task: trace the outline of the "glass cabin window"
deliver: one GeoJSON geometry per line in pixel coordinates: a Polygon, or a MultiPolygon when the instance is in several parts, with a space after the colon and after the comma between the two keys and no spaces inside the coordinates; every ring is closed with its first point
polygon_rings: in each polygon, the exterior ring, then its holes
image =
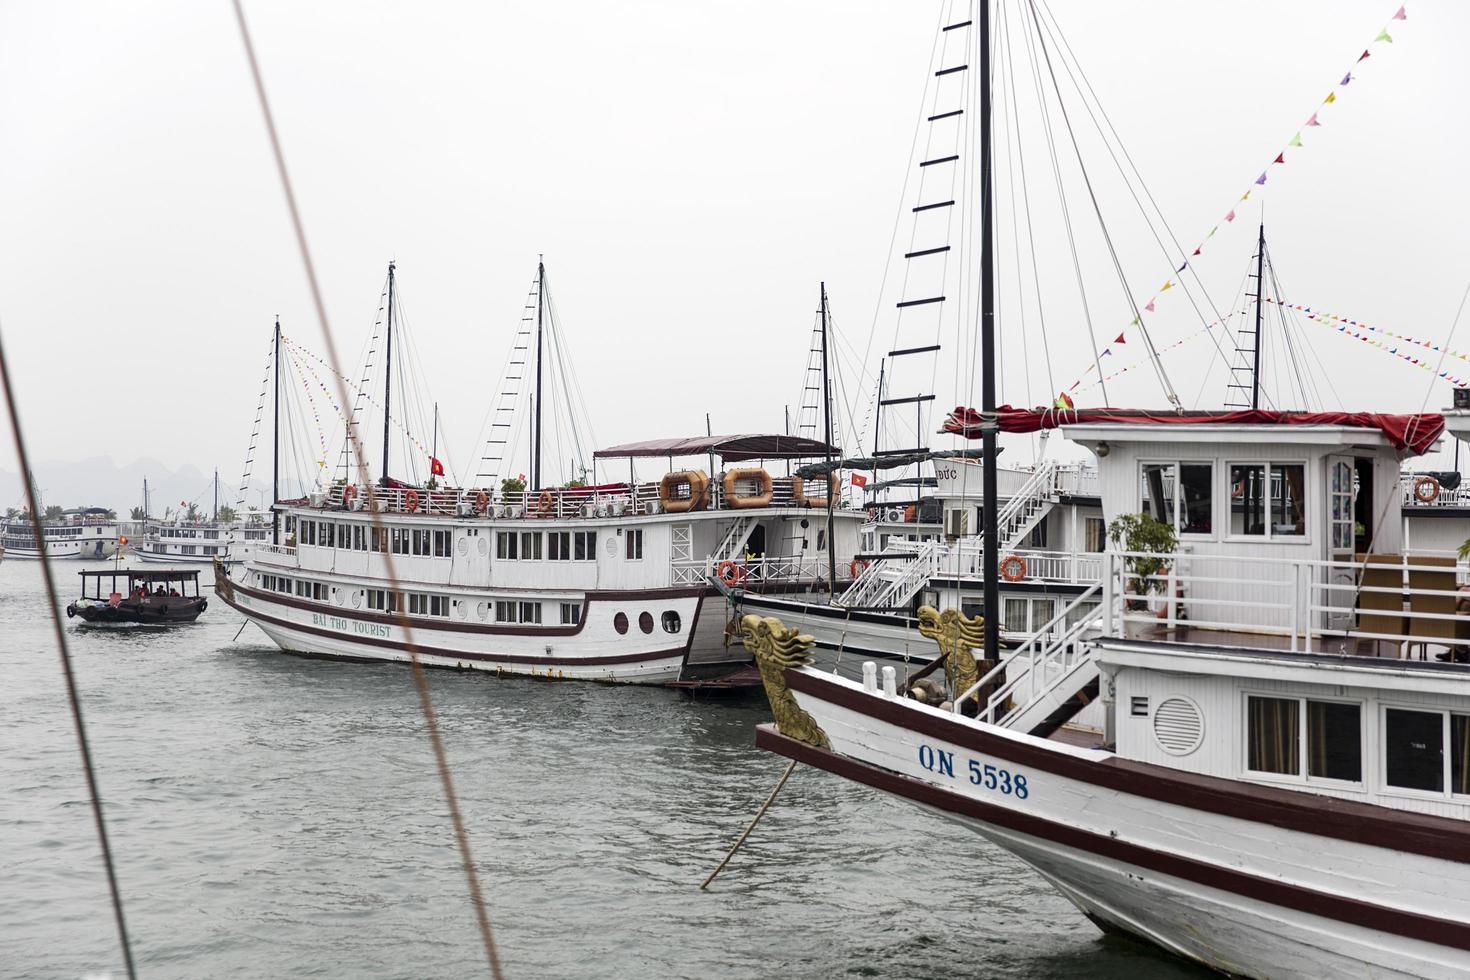
{"type": "Polygon", "coordinates": [[[1299,700],[1250,696],[1248,700],[1248,769],[1257,772],[1296,775],[1300,773],[1299,744],[1299,700]]]}
{"type": "Polygon", "coordinates": [[[1444,715],[1440,712],[1426,712],[1391,708],[1385,710],[1385,782],[1392,787],[1439,792],[1444,790],[1444,715]]]}

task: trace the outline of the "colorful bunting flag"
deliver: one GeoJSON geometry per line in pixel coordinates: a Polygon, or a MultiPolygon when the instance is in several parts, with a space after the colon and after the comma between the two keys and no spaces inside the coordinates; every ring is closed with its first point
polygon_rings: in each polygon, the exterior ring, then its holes
{"type": "Polygon", "coordinates": [[[1316,127],[1321,125],[1317,117],[1315,111],[1306,123],[1307,127],[1316,127]]]}
{"type": "Polygon", "coordinates": [[[1363,60],[1364,60],[1370,57],[1369,50],[1365,49],[1358,59],[1359,64],[1363,60]]]}
{"type": "Polygon", "coordinates": [[[1125,344],[1126,342],[1124,333],[1120,333],[1115,339],[1114,344],[1125,344]]]}
{"type": "Polygon", "coordinates": [[[1227,222],[1234,222],[1236,215],[1233,209],[1224,217],[1227,222]]]}
{"type": "Polygon", "coordinates": [[[1345,86],[1349,84],[1352,79],[1351,71],[1345,75],[1338,85],[1345,86]]]}
{"type": "Polygon", "coordinates": [[[1278,154],[1276,158],[1273,161],[1274,164],[1284,164],[1284,151],[1278,154]]]}
{"type": "Polygon", "coordinates": [[[1166,291],[1172,288],[1173,286],[1172,280],[1165,282],[1161,289],[1161,292],[1166,291]]]}
{"type": "Polygon", "coordinates": [[[1335,102],[1336,98],[1335,93],[1329,93],[1327,97],[1324,100],[1324,104],[1329,104],[1335,102]]]}
{"type": "Polygon", "coordinates": [[[1392,43],[1392,38],[1388,33],[1386,29],[1384,29],[1374,38],[1375,42],[1385,42],[1392,43]]]}
{"type": "Polygon", "coordinates": [[[1406,13],[1405,8],[1401,6],[1392,19],[1395,20],[1406,20],[1406,13]]]}
{"type": "Polygon", "coordinates": [[[1151,299],[1148,304],[1145,305],[1145,310],[1149,312],[1155,312],[1155,299],[1151,299]]]}
{"type": "Polygon", "coordinates": [[[1297,147],[1301,147],[1302,145],[1299,131],[1289,142],[1287,146],[1297,147]]]}
{"type": "Polygon", "coordinates": [[[1192,256],[1199,256],[1201,253],[1201,249],[1198,247],[1193,251],[1192,256]]]}

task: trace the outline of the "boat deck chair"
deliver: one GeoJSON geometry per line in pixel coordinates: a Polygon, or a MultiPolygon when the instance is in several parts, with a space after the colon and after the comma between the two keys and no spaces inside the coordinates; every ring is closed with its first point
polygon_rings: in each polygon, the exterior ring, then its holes
{"type": "MultiPolygon", "coordinates": [[[[1403,557],[1398,555],[1358,553],[1354,558],[1361,567],[1360,589],[1357,594],[1357,632],[1364,633],[1404,636],[1406,632],[1403,597],[1403,557]]],[[[1371,656],[1399,656],[1402,641],[1367,637],[1357,639],[1357,654],[1371,656]]]]}
{"type": "MultiPolygon", "coordinates": [[[[1421,617],[1420,614],[1455,616],[1457,612],[1457,600],[1456,559],[1448,556],[1410,556],[1408,560],[1409,602],[1408,633],[1414,640],[1409,644],[1411,653],[1417,648],[1421,659],[1428,659],[1428,646],[1436,641],[1454,641],[1457,637],[1457,631],[1465,628],[1457,620],[1421,617]],[[1420,594],[1425,592],[1445,594],[1420,594]]],[[[1440,643],[1454,651],[1454,643],[1440,643]]]]}

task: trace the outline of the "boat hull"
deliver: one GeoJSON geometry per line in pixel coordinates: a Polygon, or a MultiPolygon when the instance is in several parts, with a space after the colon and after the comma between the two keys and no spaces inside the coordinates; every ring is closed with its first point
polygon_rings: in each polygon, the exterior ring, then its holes
{"type": "Polygon", "coordinates": [[[770,725],[759,730],[757,744],[908,800],[967,827],[1033,866],[1079,909],[1097,921],[1229,974],[1251,977],[1316,977],[1336,975],[1470,977],[1470,843],[1460,822],[1373,807],[1122,762],[1108,754],[966,723],[949,714],[805,671],[787,672],[797,701],[829,735],[831,751],[786,739],[770,725]]]}
{"type": "Polygon", "coordinates": [[[67,608],[68,617],[77,616],[89,624],[125,624],[162,625],[193,622],[207,609],[208,599],[192,599],[182,598],[172,602],[157,602],[142,606],[125,602],[115,606],[102,603],[72,603],[67,608]]]}
{"type": "MultiPolygon", "coordinates": [[[[750,661],[737,648],[733,656],[724,647],[725,622],[722,602],[707,602],[706,588],[588,595],[582,624],[558,629],[490,626],[461,621],[411,617],[411,638],[423,665],[557,679],[661,685],[684,678],[712,678],[738,669],[750,661]],[[691,627],[669,635],[655,622],[650,631],[641,630],[640,619],[653,613],[674,612],[691,627]],[[628,626],[625,633],[617,632],[618,614],[628,626]]],[[[408,638],[396,616],[298,599],[241,586],[216,576],[216,594],[254,623],[285,651],[357,661],[409,662],[408,638]]]]}

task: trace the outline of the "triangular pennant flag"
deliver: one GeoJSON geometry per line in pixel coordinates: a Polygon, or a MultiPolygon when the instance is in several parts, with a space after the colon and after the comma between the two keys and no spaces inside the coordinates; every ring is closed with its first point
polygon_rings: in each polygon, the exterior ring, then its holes
{"type": "Polygon", "coordinates": [[[1236,216],[1233,209],[1224,217],[1227,222],[1233,222],[1236,216]]]}
{"type": "Polygon", "coordinates": [[[1201,254],[1201,250],[1197,247],[1192,254],[1194,256],[1198,256],[1201,254]]]}
{"type": "Polygon", "coordinates": [[[1301,147],[1302,145],[1299,132],[1289,141],[1288,146],[1301,147]]]}
{"type": "Polygon", "coordinates": [[[1207,240],[1211,237],[1216,233],[1218,229],[1218,225],[1213,227],[1210,231],[1207,236],[1207,240]]]}
{"type": "Polygon", "coordinates": [[[1324,100],[1324,104],[1329,104],[1336,101],[1335,93],[1330,93],[1324,100]]]}
{"type": "Polygon", "coordinates": [[[1406,20],[1406,12],[1405,7],[1401,6],[1392,19],[1395,20],[1406,20]]]}
{"type": "Polygon", "coordinates": [[[1370,55],[1369,51],[1365,49],[1363,53],[1359,56],[1358,62],[1367,59],[1370,55]]]}
{"type": "Polygon", "coordinates": [[[1188,264],[1187,259],[1177,270],[1176,268],[1176,273],[1181,273],[1186,268],[1188,264]]]}
{"type": "Polygon", "coordinates": [[[1145,310],[1149,312],[1155,312],[1155,300],[1151,299],[1147,305],[1145,306],[1145,310]]]}
{"type": "Polygon", "coordinates": [[[1392,43],[1392,39],[1385,28],[1374,38],[1375,42],[1382,41],[1392,43]]]}
{"type": "Polygon", "coordinates": [[[1339,83],[1340,86],[1345,86],[1349,84],[1352,79],[1351,72],[1348,72],[1339,83]]]}
{"type": "Polygon", "coordinates": [[[1114,344],[1125,344],[1126,342],[1124,333],[1120,333],[1115,339],[1114,344]]]}
{"type": "Polygon", "coordinates": [[[1173,287],[1172,280],[1168,281],[1162,286],[1161,291],[1166,291],[1173,287]]]}
{"type": "Polygon", "coordinates": [[[1314,112],[1306,123],[1307,127],[1315,127],[1321,125],[1317,118],[1317,114],[1314,112]]]}
{"type": "Polygon", "coordinates": [[[1137,315],[1130,321],[1130,325],[1136,325],[1134,326],[1140,325],[1140,319],[1137,315]]]}
{"type": "Polygon", "coordinates": [[[1258,185],[1263,185],[1266,183],[1267,177],[1266,173],[1264,172],[1254,181],[1258,185]]]}
{"type": "Polygon", "coordinates": [[[1284,152],[1282,152],[1274,159],[1273,164],[1284,164],[1284,152]]]}

